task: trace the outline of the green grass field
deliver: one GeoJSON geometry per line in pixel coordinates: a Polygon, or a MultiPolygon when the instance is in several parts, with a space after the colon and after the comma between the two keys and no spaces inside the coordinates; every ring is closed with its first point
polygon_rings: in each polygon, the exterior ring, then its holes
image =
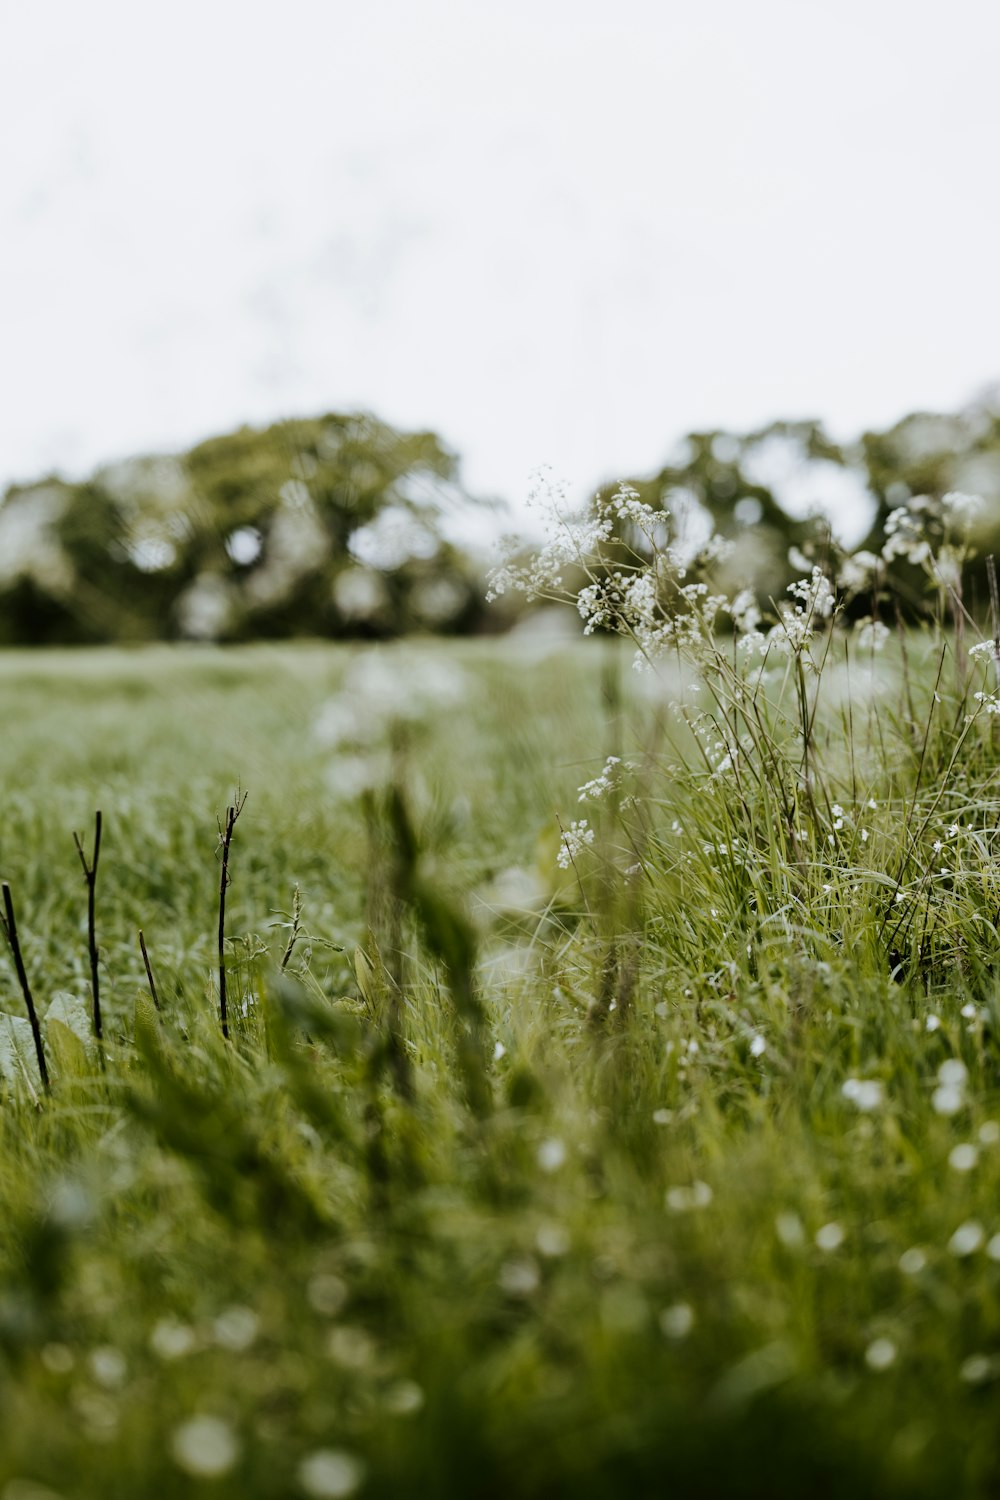
{"type": "MultiPolygon", "coordinates": [[[[651,688],[612,642],[549,643],[543,638],[478,643],[2,654],[0,854],[53,1081],[46,1095],[25,1024],[0,1031],[0,1495],[5,1500],[139,1496],[475,1497],[995,1495],[1000,1479],[1000,1094],[998,1087],[997,752],[990,720],[971,722],[930,638],[916,637],[875,673],[828,664],[812,730],[815,759],[781,819],[782,707],[728,780],[698,714],[730,715],[681,675],[651,688]],[[89,849],[96,808],[104,815],[96,902],[104,1044],[91,1035],[86,888],[72,833],[89,849]],[[219,823],[240,787],[248,796],[232,837],[226,921],[229,1042],[218,1021],[219,823]],[[153,1010],[138,944],[144,930],[162,1009],[153,1010]],[[604,795],[578,801],[613,754],[604,795]],[[693,706],[685,724],[669,708],[676,696],[693,706]],[[574,857],[559,865],[561,824],[574,857]]],[[[5,951],[2,1010],[24,1022],[24,1000],[5,951]]]]}

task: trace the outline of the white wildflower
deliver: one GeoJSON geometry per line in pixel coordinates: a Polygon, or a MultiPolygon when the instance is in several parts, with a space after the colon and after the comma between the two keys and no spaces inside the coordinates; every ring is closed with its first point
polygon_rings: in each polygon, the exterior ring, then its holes
{"type": "Polygon", "coordinates": [[[687,1303],[678,1303],[664,1309],[660,1312],[658,1320],[660,1328],[665,1337],[677,1341],[681,1340],[687,1337],[693,1328],[695,1319],[692,1308],[687,1303]]]}
{"type": "Polygon", "coordinates": [[[844,1082],[841,1092],[860,1112],[869,1113],[878,1110],[884,1104],[884,1085],[880,1080],[874,1079],[861,1080],[851,1077],[844,1082]]]}
{"type": "Polygon", "coordinates": [[[566,1146],[560,1138],[551,1137],[542,1141],[539,1146],[536,1155],[537,1162],[542,1171],[549,1173],[555,1172],[565,1163],[567,1155],[566,1146]]]}
{"type": "Polygon", "coordinates": [[[964,1089],[957,1087],[944,1085],[937,1087],[932,1096],[932,1107],[937,1114],[945,1117],[949,1117],[960,1112],[965,1106],[965,1100],[964,1089]]]}
{"type": "Polygon", "coordinates": [[[210,1416],[199,1415],[191,1418],[175,1429],[171,1441],[172,1456],[179,1467],[192,1476],[198,1478],[218,1478],[230,1472],[239,1457],[239,1445],[230,1425],[221,1419],[210,1416]]]}
{"type": "Polygon", "coordinates": [[[972,1143],[963,1143],[954,1146],[948,1156],[949,1165],[953,1170],[964,1173],[972,1170],[978,1162],[978,1148],[972,1143]]]}
{"type": "Polygon", "coordinates": [[[149,1340],[151,1351],[166,1362],[181,1358],[191,1352],[196,1346],[196,1338],[193,1328],[172,1318],[159,1320],[152,1329],[149,1340]]]}
{"type": "Polygon", "coordinates": [[[297,1471],[297,1478],[302,1491],[312,1500],[344,1500],[355,1493],[361,1485],[365,1472],[363,1463],[353,1455],[340,1449],[319,1449],[309,1454],[300,1461],[297,1471]]]}
{"type": "Polygon", "coordinates": [[[729,611],[736,626],[744,636],[756,633],[762,617],[754,592],[750,589],[744,589],[735,596],[729,607],[729,611]]]}
{"type": "Polygon", "coordinates": [[[578,801],[598,800],[612,790],[617,783],[618,779],[617,767],[621,765],[621,760],[619,756],[609,755],[606,760],[604,767],[598,776],[578,787],[578,801]]]}
{"type": "Polygon", "coordinates": [[[805,1241],[805,1232],[800,1217],[793,1211],[786,1211],[778,1214],[775,1219],[775,1228],[778,1238],[787,1249],[800,1249],[805,1241]]]}
{"type": "Polygon", "coordinates": [[[843,1244],[845,1237],[845,1232],[842,1226],[834,1220],[820,1227],[815,1236],[815,1243],[820,1250],[830,1253],[836,1250],[843,1244]]]}
{"type": "Polygon", "coordinates": [[[711,1203],[713,1196],[712,1188],[703,1181],[696,1180],[689,1185],[676,1186],[667,1190],[665,1201],[668,1209],[676,1213],[688,1212],[706,1207],[711,1203]]]}
{"type": "Polygon", "coordinates": [[[876,573],[879,565],[879,558],[870,551],[863,550],[844,558],[838,573],[837,582],[841,589],[851,593],[858,593],[867,587],[876,573]]]}
{"type": "Polygon", "coordinates": [[[940,503],[941,508],[945,515],[961,525],[966,524],[983,509],[983,499],[979,496],[956,491],[951,491],[942,496],[940,503]]]}
{"type": "Polygon", "coordinates": [[[964,1360],[959,1370],[959,1378],[964,1382],[970,1384],[980,1384],[989,1379],[995,1373],[996,1361],[981,1353],[976,1353],[964,1360]]]}
{"type": "Polygon", "coordinates": [[[236,1353],[244,1352],[251,1347],[256,1339],[259,1328],[259,1320],[257,1314],[251,1308],[241,1304],[234,1304],[224,1309],[214,1320],[212,1326],[214,1340],[221,1347],[236,1353]]]}
{"type": "Polygon", "coordinates": [[[955,1230],[948,1243],[948,1249],[954,1255],[961,1258],[973,1254],[982,1247],[985,1237],[982,1225],[977,1220],[970,1220],[963,1223],[955,1230]]]}
{"type": "Polygon", "coordinates": [[[940,1066],[937,1075],[939,1085],[964,1088],[968,1079],[968,1071],[964,1063],[960,1059],[953,1058],[945,1060],[940,1066]]]}
{"type": "Polygon", "coordinates": [[[881,1337],[874,1340],[868,1347],[865,1353],[865,1360],[871,1370],[879,1373],[885,1371],[895,1362],[897,1355],[896,1345],[889,1338],[881,1337]]]}
{"type": "Polygon", "coordinates": [[[890,636],[890,631],[885,624],[871,617],[866,617],[856,622],[855,629],[859,649],[865,651],[878,652],[883,649],[890,636]]]}
{"type": "Polygon", "coordinates": [[[560,848],[557,858],[558,866],[567,870],[585,846],[593,844],[595,835],[587,819],[571,822],[569,829],[562,832],[560,848]]]}

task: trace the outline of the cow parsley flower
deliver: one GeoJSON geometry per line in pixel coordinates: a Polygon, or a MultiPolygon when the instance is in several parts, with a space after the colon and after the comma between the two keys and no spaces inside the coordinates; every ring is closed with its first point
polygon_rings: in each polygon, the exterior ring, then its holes
{"type": "Polygon", "coordinates": [[[571,822],[569,829],[563,831],[557,861],[560,868],[567,870],[585,846],[593,844],[595,835],[587,819],[571,822]]]}

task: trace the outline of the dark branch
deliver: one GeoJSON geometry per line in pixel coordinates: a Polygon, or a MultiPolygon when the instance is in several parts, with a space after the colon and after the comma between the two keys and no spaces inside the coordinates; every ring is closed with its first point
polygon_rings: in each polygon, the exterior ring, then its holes
{"type": "Polygon", "coordinates": [[[2,882],[4,912],[3,926],[5,935],[10,946],[18,979],[22,992],[32,1030],[40,1074],[46,1093],[51,1089],[39,1023],[23,962],[18,937],[16,921],[10,888],[7,882],[2,882]]]}

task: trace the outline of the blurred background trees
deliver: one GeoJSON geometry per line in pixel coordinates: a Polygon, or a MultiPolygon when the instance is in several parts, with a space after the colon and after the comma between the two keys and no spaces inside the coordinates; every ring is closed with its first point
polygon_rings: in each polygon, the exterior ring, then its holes
{"type": "MultiPolygon", "coordinates": [[[[106,465],[82,483],[53,478],[10,487],[0,503],[0,641],[7,644],[135,641],[158,639],[239,640],[298,636],[381,638],[418,630],[460,633],[502,628],[522,605],[508,598],[493,612],[484,602],[484,560],[454,540],[458,519],[466,536],[476,503],[459,485],[457,460],[432,432],[403,433],[367,414],[330,414],[215,437],[178,456],[143,456],[106,465]]],[[[818,421],[777,422],[751,433],[699,432],[684,438],[657,474],[626,477],[646,501],[667,511],[693,542],[713,529],[737,543],[726,568],[731,586],[755,585],[763,598],[778,596],[824,546],[820,515],[851,545],[879,550],[886,514],[914,496],[960,490],[983,497],[977,542],[981,554],[1000,549],[1000,391],[991,391],[957,414],[918,413],[846,445],[833,441],[818,421]]],[[[983,596],[975,563],[966,581],[969,597],[983,596]]],[[[926,583],[913,570],[907,584],[915,603],[926,583]]],[[[484,555],[493,524],[484,505],[481,524],[484,555]]]]}
{"type": "Polygon", "coordinates": [[[108,465],[80,484],[53,479],[9,489],[0,506],[0,638],[8,644],[188,638],[231,640],[296,636],[391,636],[413,629],[467,631],[480,625],[485,609],[476,569],[442,529],[449,514],[474,503],[456,484],[457,462],[432,433],[402,433],[368,415],[331,415],[215,437],[176,457],[140,457],[108,465]]]}

